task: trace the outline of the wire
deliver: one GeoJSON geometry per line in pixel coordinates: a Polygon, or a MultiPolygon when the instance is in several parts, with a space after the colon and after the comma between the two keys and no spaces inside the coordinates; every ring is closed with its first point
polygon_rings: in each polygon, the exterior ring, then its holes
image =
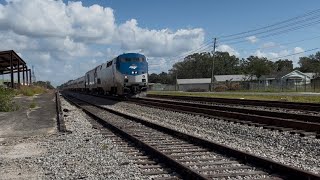
{"type": "MultiPolygon", "coordinates": [[[[263,39],[269,37],[274,36],[285,33],[296,30],[311,26],[317,24],[319,24],[320,22],[320,20],[318,21],[307,24],[302,25],[297,27],[294,27],[290,29],[288,29],[281,31],[270,34],[269,34],[259,37],[259,39],[263,39]]],[[[238,41],[227,43],[230,44],[237,44],[245,42],[247,42],[247,40],[240,40],[242,41],[238,41]]]]}
{"type": "MultiPolygon", "coordinates": [[[[259,32],[245,36],[239,37],[237,37],[230,39],[223,40],[223,42],[235,40],[240,39],[247,38],[251,36],[255,36],[257,35],[269,33],[273,31],[279,30],[287,28],[290,28],[292,25],[293,27],[301,24],[302,27],[304,25],[302,24],[309,22],[311,20],[319,20],[320,16],[318,15],[319,16],[312,17],[305,19],[303,19],[297,22],[293,22],[290,24],[289,24],[275,28],[267,30],[260,32],[259,32]]],[[[317,22],[319,21],[314,21],[317,22]]]]}
{"type": "Polygon", "coordinates": [[[221,36],[218,38],[225,38],[232,37],[240,35],[247,34],[251,32],[255,32],[260,30],[272,27],[286,23],[298,19],[314,14],[320,12],[320,9],[317,9],[306,13],[302,15],[297,16],[286,20],[282,21],[266,26],[265,26],[251,30],[238,33],[227,35],[221,36]]]}
{"type": "Polygon", "coordinates": [[[312,37],[308,38],[295,41],[291,42],[284,43],[272,45],[270,46],[258,48],[246,49],[241,49],[237,51],[249,51],[256,50],[267,49],[280,46],[284,46],[297,43],[306,41],[313,40],[319,38],[320,38],[320,36],[314,36],[316,37],[312,37]]]}
{"type": "Polygon", "coordinates": [[[172,61],[176,61],[188,56],[195,53],[200,51],[201,49],[206,48],[206,49],[212,45],[212,42],[210,41],[208,41],[202,44],[202,45],[197,48],[182,54],[178,56],[173,57],[172,59],[175,59],[172,61]]]}
{"type": "Polygon", "coordinates": [[[307,52],[308,52],[320,49],[320,48],[314,48],[312,49],[311,49],[300,52],[287,55],[278,57],[277,58],[269,59],[267,60],[272,60],[281,59],[282,58],[291,56],[304,53],[307,52]]]}

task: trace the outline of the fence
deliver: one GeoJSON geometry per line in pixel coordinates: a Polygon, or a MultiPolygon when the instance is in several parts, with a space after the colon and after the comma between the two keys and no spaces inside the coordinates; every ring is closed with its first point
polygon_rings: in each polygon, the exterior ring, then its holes
{"type": "MultiPolygon", "coordinates": [[[[215,83],[213,89],[218,92],[225,91],[250,91],[257,92],[255,91],[266,92],[320,92],[320,79],[315,79],[308,83],[303,81],[299,82],[289,81],[291,82],[276,82],[269,84],[264,81],[253,81],[231,82],[223,82],[215,83]]],[[[155,84],[149,87],[149,90],[160,91],[180,91],[199,92],[203,92],[210,91],[211,84],[181,84],[177,85],[163,84],[155,84]]]]}

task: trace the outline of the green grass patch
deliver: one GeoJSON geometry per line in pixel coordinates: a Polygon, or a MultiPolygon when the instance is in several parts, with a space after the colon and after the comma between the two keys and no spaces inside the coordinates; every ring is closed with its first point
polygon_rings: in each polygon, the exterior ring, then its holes
{"type": "Polygon", "coordinates": [[[35,101],[33,100],[29,106],[30,109],[31,107],[31,109],[36,107],[37,105],[35,101]]]}
{"type": "Polygon", "coordinates": [[[280,101],[295,102],[316,103],[320,103],[320,95],[318,96],[299,95],[295,95],[291,93],[292,95],[279,94],[271,93],[269,94],[265,93],[266,94],[253,93],[253,92],[249,94],[249,93],[236,92],[228,93],[216,93],[204,92],[206,93],[198,92],[190,92],[170,91],[148,91],[148,94],[164,95],[183,96],[191,96],[202,97],[223,98],[240,99],[259,100],[280,101]]]}
{"type": "Polygon", "coordinates": [[[13,102],[13,98],[15,95],[15,94],[14,90],[6,88],[0,87],[0,111],[2,112],[6,112],[13,111],[18,109],[18,106],[13,102]]]}
{"type": "Polygon", "coordinates": [[[109,148],[107,144],[103,144],[101,148],[103,149],[101,150],[107,150],[109,148]]]}
{"type": "Polygon", "coordinates": [[[35,86],[21,86],[20,89],[18,89],[16,90],[16,94],[21,94],[27,96],[32,96],[36,94],[42,94],[47,92],[47,89],[43,88],[45,87],[35,86]]]}

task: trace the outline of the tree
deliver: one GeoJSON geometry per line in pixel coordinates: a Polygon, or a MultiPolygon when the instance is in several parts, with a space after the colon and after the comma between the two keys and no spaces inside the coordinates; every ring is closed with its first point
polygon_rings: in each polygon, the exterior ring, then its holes
{"type": "Polygon", "coordinates": [[[239,58],[238,58],[233,55],[234,56],[230,56],[228,52],[216,52],[214,60],[214,74],[221,75],[237,74],[240,73],[240,62],[239,58]]]}
{"type": "Polygon", "coordinates": [[[274,65],[272,61],[266,60],[268,59],[264,57],[260,58],[256,56],[251,56],[246,59],[242,59],[241,68],[244,72],[244,73],[253,76],[257,76],[255,77],[259,78],[263,75],[270,74],[273,69],[274,69],[274,65]]]}
{"type": "Polygon", "coordinates": [[[186,57],[185,57],[184,61],[180,62],[174,64],[172,70],[168,70],[174,74],[177,73],[178,78],[207,78],[211,77],[212,60],[213,61],[214,60],[214,74],[219,75],[231,74],[235,74],[240,73],[239,59],[238,58],[234,56],[230,56],[228,52],[216,52],[215,58],[213,59],[213,57],[210,53],[206,52],[202,53],[195,53],[186,57]]]}
{"type": "Polygon", "coordinates": [[[275,62],[274,63],[275,67],[275,71],[278,72],[289,72],[293,71],[293,63],[292,61],[287,59],[283,60],[279,59],[281,60],[279,60],[275,62]]]}
{"type": "Polygon", "coordinates": [[[157,74],[153,73],[149,75],[148,78],[149,83],[158,83],[159,82],[159,78],[157,74]]]}
{"type": "Polygon", "coordinates": [[[36,81],[38,82],[34,82],[33,85],[39,86],[49,89],[54,89],[54,87],[52,86],[50,81],[45,81],[47,82],[41,81],[36,81]]]}
{"type": "Polygon", "coordinates": [[[165,72],[162,72],[158,75],[154,73],[153,73],[150,75],[149,75],[148,79],[149,83],[156,83],[169,84],[173,84],[174,82],[174,78],[172,76],[165,72]]]}
{"type": "Polygon", "coordinates": [[[303,72],[312,72],[320,74],[320,52],[318,52],[314,55],[310,55],[309,57],[300,57],[298,63],[300,66],[299,70],[303,72]]]}

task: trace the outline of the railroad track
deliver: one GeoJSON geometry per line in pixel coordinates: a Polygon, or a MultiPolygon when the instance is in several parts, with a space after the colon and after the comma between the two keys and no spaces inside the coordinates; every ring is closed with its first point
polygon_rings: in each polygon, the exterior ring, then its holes
{"type": "Polygon", "coordinates": [[[55,94],[56,107],[57,117],[57,125],[58,131],[63,133],[68,132],[66,129],[66,128],[63,115],[61,107],[60,95],[59,91],[56,91],[55,94]]]}
{"type": "MultiPolygon", "coordinates": [[[[246,153],[197,137],[193,136],[156,124],[113,110],[109,109],[72,97],[71,101],[78,105],[85,112],[108,128],[112,131],[133,143],[145,152],[150,157],[156,160],[157,165],[146,161],[145,169],[155,169],[162,172],[163,168],[169,174],[175,174],[169,172],[175,172],[179,174],[174,176],[175,178],[192,179],[209,179],[232,178],[236,179],[240,178],[277,179],[319,179],[320,176],[301,170],[294,168],[263,158],[246,153]],[[121,118],[115,118],[104,115],[107,111],[121,118]],[[164,166],[159,165],[161,162],[164,166]]],[[[172,176],[163,178],[173,178],[172,176]]]]}
{"type": "Polygon", "coordinates": [[[226,120],[239,123],[252,125],[259,126],[270,129],[284,131],[289,131],[292,133],[296,133],[302,136],[308,136],[312,135],[318,138],[320,137],[320,117],[311,115],[301,114],[294,114],[279,112],[275,112],[252,109],[247,109],[231,107],[225,107],[213,105],[176,101],[163,99],[147,98],[132,98],[134,99],[129,99],[129,101],[146,106],[156,107],[168,110],[197,115],[200,115],[208,117],[215,118],[223,117],[223,120],[226,120]]]}
{"type": "Polygon", "coordinates": [[[162,95],[158,95],[148,94],[147,97],[154,98],[160,98],[176,100],[185,100],[192,101],[209,102],[214,103],[231,104],[248,105],[257,106],[274,107],[290,109],[303,110],[314,111],[319,112],[320,106],[320,104],[312,103],[295,103],[291,102],[273,101],[253,100],[238,99],[218,98],[199,97],[185,96],[180,96],[162,95]]]}

